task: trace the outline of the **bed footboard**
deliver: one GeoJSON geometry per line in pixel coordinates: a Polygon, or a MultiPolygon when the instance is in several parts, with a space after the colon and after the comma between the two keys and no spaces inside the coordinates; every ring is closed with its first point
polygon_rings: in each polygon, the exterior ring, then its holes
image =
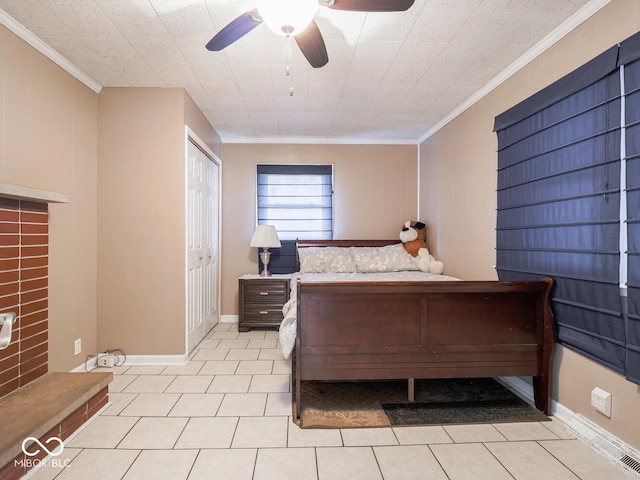
{"type": "Polygon", "coordinates": [[[549,301],[552,279],[546,278],[540,281],[514,282],[483,281],[439,282],[326,282],[298,283],[298,325],[293,367],[293,398],[296,415],[300,413],[300,382],[307,380],[366,380],[519,376],[532,376],[536,408],[549,415],[550,369],[555,337],[549,301]]]}

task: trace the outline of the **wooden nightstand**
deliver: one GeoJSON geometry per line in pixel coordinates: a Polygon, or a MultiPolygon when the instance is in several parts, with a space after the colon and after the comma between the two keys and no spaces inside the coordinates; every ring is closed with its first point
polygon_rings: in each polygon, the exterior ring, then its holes
{"type": "Polygon", "coordinates": [[[239,277],[239,307],[238,330],[244,332],[256,327],[273,327],[278,328],[283,319],[282,307],[289,300],[290,286],[290,275],[274,275],[267,277],[252,274],[239,277]]]}

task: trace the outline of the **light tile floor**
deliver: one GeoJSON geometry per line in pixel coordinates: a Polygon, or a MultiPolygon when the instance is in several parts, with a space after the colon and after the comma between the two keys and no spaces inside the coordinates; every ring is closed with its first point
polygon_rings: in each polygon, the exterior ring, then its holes
{"type": "Polygon", "coordinates": [[[630,479],[628,475],[572,436],[560,421],[537,423],[360,429],[301,429],[291,422],[290,361],[284,360],[278,345],[277,332],[260,330],[238,334],[235,324],[222,324],[217,326],[197,348],[186,366],[119,367],[114,369],[114,380],[110,386],[110,406],[69,441],[61,455],[30,477],[34,479],[64,479],[276,480],[397,480],[499,480],[630,479]]]}

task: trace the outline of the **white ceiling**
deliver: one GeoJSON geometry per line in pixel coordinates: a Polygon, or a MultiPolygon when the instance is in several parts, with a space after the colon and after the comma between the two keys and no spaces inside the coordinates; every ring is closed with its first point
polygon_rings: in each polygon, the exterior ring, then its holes
{"type": "Polygon", "coordinates": [[[292,40],[275,35],[263,24],[221,52],[209,52],[204,45],[231,20],[255,6],[254,0],[0,0],[0,6],[8,15],[0,15],[0,21],[21,29],[20,24],[42,41],[87,76],[92,87],[184,87],[225,142],[258,142],[417,143],[526,60],[530,59],[606,4],[608,0],[417,0],[408,11],[395,13],[364,13],[333,10],[320,6],[316,19],[328,49],[329,63],[321,69],[311,69],[292,40]],[[293,66],[291,80],[284,74],[287,63],[293,66]],[[288,95],[291,82],[295,95],[288,95]]]}

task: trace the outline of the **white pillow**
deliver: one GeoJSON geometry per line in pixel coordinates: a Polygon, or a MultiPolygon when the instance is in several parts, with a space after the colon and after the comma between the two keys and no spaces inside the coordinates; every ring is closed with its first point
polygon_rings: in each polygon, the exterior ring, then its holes
{"type": "Polygon", "coordinates": [[[306,247],[297,249],[300,261],[300,273],[326,273],[331,272],[342,273],[357,272],[356,265],[351,253],[349,247],[306,247]]]}
{"type": "Polygon", "coordinates": [[[419,269],[409,253],[405,249],[402,243],[380,247],[350,247],[358,271],[363,273],[384,272],[409,271],[419,269]]]}

